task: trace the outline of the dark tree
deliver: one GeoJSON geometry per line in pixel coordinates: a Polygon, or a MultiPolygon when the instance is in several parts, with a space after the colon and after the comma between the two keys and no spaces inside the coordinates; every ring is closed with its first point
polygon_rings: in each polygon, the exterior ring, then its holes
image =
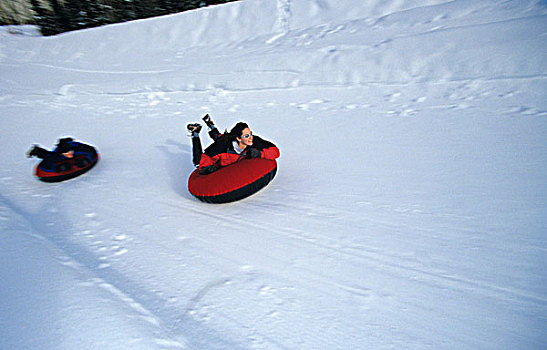
{"type": "Polygon", "coordinates": [[[46,36],[50,35],[54,35],[62,32],[60,25],[53,11],[45,7],[40,1],[36,0],[31,0],[31,4],[33,9],[35,13],[35,19],[36,23],[39,27],[42,34],[46,36]]]}
{"type": "Polygon", "coordinates": [[[38,0],[31,0],[32,6],[35,13],[35,21],[38,25],[43,35],[53,35],[68,31],[94,27],[102,25],[152,17],[190,10],[205,6],[230,2],[235,0],[62,0],[47,0],[50,6],[46,7],[38,0]]]}

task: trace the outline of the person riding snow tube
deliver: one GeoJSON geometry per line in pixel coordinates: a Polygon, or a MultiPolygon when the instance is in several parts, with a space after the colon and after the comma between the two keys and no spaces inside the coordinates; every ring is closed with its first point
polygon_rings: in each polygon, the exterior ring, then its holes
{"type": "Polygon", "coordinates": [[[76,141],[72,137],[67,137],[59,140],[54,150],[50,151],[40,147],[34,144],[27,153],[28,158],[35,157],[43,160],[35,167],[35,176],[42,181],[47,182],[58,182],[74,178],[90,170],[97,162],[99,158],[99,154],[93,146],[76,141]]]}
{"type": "Polygon", "coordinates": [[[247,124],[239,121],[228,133],[221,134],[207,114],[203,119],[210,129],[209,134],[214,141],[203,153],[199,134],[201,127],[200,123],[189,124],[187,127],[192,136],[193,152],[193,162],[197,169],[190,176],[188,182],[189,191],[197,198],[205,202],[214,203],[223,203],[235,201],[246,197],[265,187],[275,176],[277,169],[276,159],[280,156],[279,150],[273,143],[253,134],[247,124]]]}

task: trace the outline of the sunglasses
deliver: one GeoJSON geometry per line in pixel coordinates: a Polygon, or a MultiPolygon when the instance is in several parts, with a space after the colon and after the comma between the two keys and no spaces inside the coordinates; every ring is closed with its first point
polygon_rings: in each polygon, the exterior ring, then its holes
{"type": "Polygon", "coordinates": [[[252,133],[250,133],[248,134],[242,135],[242,138],[246,138],[246,139],[250,137],[251,135],[252,137],[252,133]]]}

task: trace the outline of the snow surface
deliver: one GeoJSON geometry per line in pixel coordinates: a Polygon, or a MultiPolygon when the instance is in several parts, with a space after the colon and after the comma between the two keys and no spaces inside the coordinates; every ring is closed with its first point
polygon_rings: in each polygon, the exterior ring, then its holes
{"type": "Polygon", "coordinates": [[[173,15],[43,38],[26,26],[22,35],[11,35],[5,26],[0,33],[0,233],[0,349],[546,349],[547,341],[547,7],[544,1],[428,0],[379,0],[358,2],[347,0],[250,0],[173,15]],[[253,132],[276,143],[281,151],[278,175],[267,188],[243,201],[225,205],[201,204],[186,191],[187,178],[192,170],[191,145],[184,125],[198,121],[208,112],[222,129],[241,120],[249,122],[253,132]],[[92,171],[76,179],[56,184],[41,183],[31,175],[36,161],[23,157],[33,142],[51,148],[59,137],[68,135],[97,146],[103,158],[92,171]]]}

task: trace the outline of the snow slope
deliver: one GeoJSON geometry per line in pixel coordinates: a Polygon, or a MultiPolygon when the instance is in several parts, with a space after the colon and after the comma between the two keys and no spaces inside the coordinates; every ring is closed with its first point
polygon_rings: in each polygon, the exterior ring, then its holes
{"type": "Polygon", "coordinates": [[[0,162],[0,349],[544,349],[547,343],[547,177],[547,8],[544,1],[428,0],[374,0],[362,5],[350,0],[249,0],[185,13],[42,38],[26,27],[24,35],[13,35],[0,27],[0,162]],[[257,134],[276,143],[281,150],[278,175],[266,189],[242,201],[226,205],[205,205],[186,192],[186,180],[192,170],[190,141],[184,127],[207,113],[224,129],[244,119],[257,134]],[[103,158],[91,172],[65,183],[45,184],[32,177],[34,161],[23,156],[33,142],[49,147],[66,134],[97,146],[103,158]]]}

